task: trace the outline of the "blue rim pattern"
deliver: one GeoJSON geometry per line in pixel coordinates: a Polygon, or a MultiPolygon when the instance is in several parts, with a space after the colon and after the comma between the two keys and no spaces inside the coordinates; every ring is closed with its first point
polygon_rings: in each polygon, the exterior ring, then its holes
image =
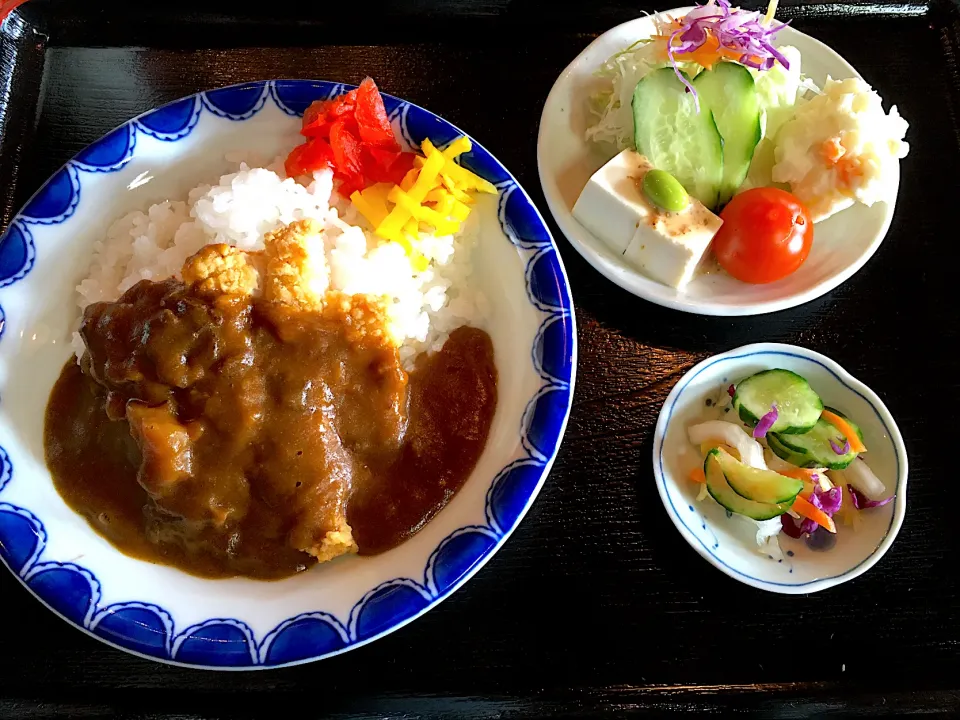
{"type": "MultiPolygon", "coordinates": [[[[657,480],[669,504],[669,509],[675,518],[717,563],[736,575],[748,580],[767,585],[783,587],[801,587],[826,582],[850,574],[869,561],[879,551],[879,547],[875,549],[857,565],[839,574],[798,583],[778,582],[756,577],[735,568],[722,560],[715,552],[719,547],[719,542],[714,534],[712,542],[706,541],[684,520],[684,516],[679,512],[667,487],[663,456],[665,432],[656,439],[657,473],[657,480]]],[[[873,402],[831,368],[815,358],[800,354],[777,350],[760,350],[741,354],[714,358],[706,363],[695,373],[686,377],[667,409],[665,428],[669,428],[676,404],[686,387],[702,373],[716,364],[765,355],[783,356],[798,359],[818,365],[831,374],[842,385],[866,402],[872,409],[888,437],[892,437],[892,433],[873,402]]],[[[895,522],[897,506],[901,499],[899,486],[891,506],[891,518],[885,536],[889,533],[895,522]]],[[[901,467],[900,453],[894,451],[896,462],[896,476],[899,482],[901,467]]],[[[704,524],[704,528],[710,532],[708,526],[704,524]]]]}
{"type": "MultiPolygon", "coordinates": [[[[496,185],[500,192],[498,215],[504,234],[525,259],[526,293],[531,304],[545,315],[530,351],[534,369],[544,382],[525,407],[520,434],[527,455],[506,465],[494,478],[485,496],[485,525],[461,527],[446,537],[431,553],[421,578],[395,578],[372,589],[354,605],[345,621],[321,610],[286,619],[259,639],[241,619],[213,618],[178,631],[173,615],[159,606],[134,600],[100,607],[101,587],[96,575],[82,566],[44,557],[48,532],[41,520],[28,509],[0,501],[0,559],[45,604],[73,624],[112,645],[153,659],[199,667],[232,669],[278,666],[323,658],[374,639],[413,620],[458,588],[498,549],[529,508],[552,463],[569,415],[575,373],[576,335],[566,274],[551,235],[533,203],[508,171],[476,141],[471,152],[460,158],[463,165],[496,185]]],[[[188,96],[133,119],[80,152],[44,184],[0,237],[0,289],[24,278],[34,268],[37,251],[29,226],[66,223],[80,202],[84,173],[108,173],[121,169],[135,156],[138,134],[173,143],[189,135],[204,112],[237,123],[253,117],[271,100],[286,114],[299,117],[312,101],[334,96],[355,86],[324,81],[280,80],[240,84],[188,96]]],[[[411,147],[428,137],[440,148],[464,132],[416,105],[383,94],[387,113],[411,147]]],[[[0,446],[0,492],[17,478],[8,453],[0,446]]],[[[0,307],[0,334],[5,319],[0,307]]]]}

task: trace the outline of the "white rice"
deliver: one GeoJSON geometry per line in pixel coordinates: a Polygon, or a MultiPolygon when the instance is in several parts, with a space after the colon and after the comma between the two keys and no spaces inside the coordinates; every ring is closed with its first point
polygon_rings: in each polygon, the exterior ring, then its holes
{"type": "MultiPolygon", "coordinates": [[[[420,250],[431,262],[427,270],[415,273],[401,246],[376,238],[367,223],[340,195],[332,191],[332,172],[318,172],[307,186],[285,177],[281,161],[265,167],[250,167],[241,161],[237,172],[220,177],[218,185],[201,185],[191,190],[185,199],[172,199],[153,205],[145,212],[130,212],[111,225],[104,239],[96,242],[88,275],[77,287],[80,310],[92,302],[113,300],[142,279],[157,280],[178,275],[183,262],[207,243],[226,243],[247,250],[263,249],[263,235],[291,222],[309,217],[322,225],[324,261],[329,274],[329,289],[351,294],[363,293],[387,296],[390,329],[399,344],[401,357],[408,368],[421,351],[439,349],[451,331],[464,324],[482,325],[483,296],[469,288],[470,257],[476,236],[476,213],[472,213],[457,236],[421,234],[420,250]]],[[[74,333],[73,346],[79,358],[84,348],[78,333],[74,333]]]]}

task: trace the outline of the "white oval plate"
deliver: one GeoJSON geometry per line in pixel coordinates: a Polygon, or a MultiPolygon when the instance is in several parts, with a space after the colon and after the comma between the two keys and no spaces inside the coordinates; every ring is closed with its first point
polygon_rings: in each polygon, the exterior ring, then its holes
{"type": "MultiPolygon", "coordinates": [[[[310,101],[335,96],[351,87],[323,81],[278,80],[248,83],[192,95],[133,119],[82,151],[41,187],[0,238],[0,558],[28,589],[63,618],[101,640],[144,657],[196,667],[243,669],[295,664],[344,652],[399,628],[429,610],[468,580],[501,546],[528,509],[549,472],[569,414],[576,363],[576,336],[572,305],[562,264],[542,218],[510,173],[478,143],[462,163],[494,183],[500,194],[477,199],[480,232],[470,278],[489,299],[487,326],[495,348],[499,401],[486,447],[473,473],[449,504],[413,538],[382,555],[344,557],[275,583],[243,579],[208,580],[122,555],[65,504],[56,491],[44,461],[43,422],[48,395],[70,353],[70,330],[78,313],[74,289],[89,267],[93,245],[117,217],[168,198],[184,197],[188,189],[230,170],[223,155],[239,149],[271,160],[299,141],[300,116],[310,101]]],[[[411,149],[428,136],[441,148],[463,132],[420,107],[386,95],[383,99],[396,132],[411,149]]]]}
{"type": "Polygon", "coordinates": [[[856,578],[874,566],[892,544],[902,524],[906,509],[908,468],[907,452],[895,421],[876,394],[829,358],[807,349],[786,344],[763,343],[744,346],[707,359],[692,368],[674,387],[661,410],[655,432],[653,458],[654,477],[666,511],[684,539],[705,559],[730,577],[762,590],[787,594],[803,594],[819,591],[856,578]],[[867,462],[889,491],[897,494],[895,500],[888,505],[862,512],[860,529],[839,526],[836,545],[829,551],[819,552],[809,549],[804,542],[780,535],[784,557],[781,562],[757,551],[754,527],[737,516],[728,516],[724,509],[709,497],[698,503],[695,499],[699,488],[688,479],[690,470],[700,462],[698,450],[687,440],[687,427],[703,419],[705,400],[724,388],[756,372],[773,368],[789,369],[805,377],[827,405],[838,408],[860,424],[868,450],[867,462]]]}
{"type": "MultiPolygon", "coordinates": [[[[691,313],[724,316],[753,315],[783,310],[812,300],[835,288],[858,271],[875,252],[890,226],[894,210],[894,203],[879,203],[870,208],[858,204],[816,225],[813,247],[805,263],[794,274],[774,283],[759,285],[745,284],[721,272],[699,276],[681,293],[638,272],[581,225],[572,215],[572,208],[591,175],[609,160],[583,138],[587,125],[586,100],[599,83],[594,73],[609,57],[640,38],[649,37],[654,30],[652,17],[641,17],[615,27],[597,38],[564,70],[555,83],[543,108],[538,139],[538,167],[545,200],[563,234],[585,259],[604,276],[634,295],[664,306],[691,313]]],[[[793,45],[801,51],[803,73],[822,87],[827,75],[839,79],[859,76],[855,69],[831,48],[789,26],[778,34],[777,45],[793,45]]],[[[682,16],[690,7],[666,11],[669,15],[682,16]]]]}

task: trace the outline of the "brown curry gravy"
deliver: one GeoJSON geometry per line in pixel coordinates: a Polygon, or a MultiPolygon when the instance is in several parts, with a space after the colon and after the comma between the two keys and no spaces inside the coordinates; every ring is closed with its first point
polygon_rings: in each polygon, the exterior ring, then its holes
{"type": "Polygon", "coordinates": [[[72,358],[64,367],[48,401],[45,428],[45,456],[60,495],[100,533],[124,553],[207,577],[247,576],[272,580],[307,569],[317,559],[304,551],[346,516],[361,554],[383,553],[413,535],[451,499],[472,471],[485,444],[497,402],[497,378],[490,337],[481,330],[463,326],[452,333],[440,352],[419,357],[415,371],[404,373],[395,349],[358,338],[343,320],[289,311],[252,298],[205,298],[180,281],[139,282],[118,301],[88,307],[81,332],[89,350],[80,368],[72,358]]]}

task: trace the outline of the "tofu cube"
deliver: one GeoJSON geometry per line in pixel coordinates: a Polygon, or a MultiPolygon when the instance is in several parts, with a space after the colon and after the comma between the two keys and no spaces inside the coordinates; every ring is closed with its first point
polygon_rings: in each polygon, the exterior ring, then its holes
{"type": "Polygon", "coordinates": [[[633,150],[624,150],[593,175],[574,206],[573,216],[588,230],[639,271],[663,284],[682,290],[692,279],[722,221],[693,197],[683,211],[675,213],[665,211],[653,205],[642,191],[643,176],[653,167],[646,158],[633,150]]]}

